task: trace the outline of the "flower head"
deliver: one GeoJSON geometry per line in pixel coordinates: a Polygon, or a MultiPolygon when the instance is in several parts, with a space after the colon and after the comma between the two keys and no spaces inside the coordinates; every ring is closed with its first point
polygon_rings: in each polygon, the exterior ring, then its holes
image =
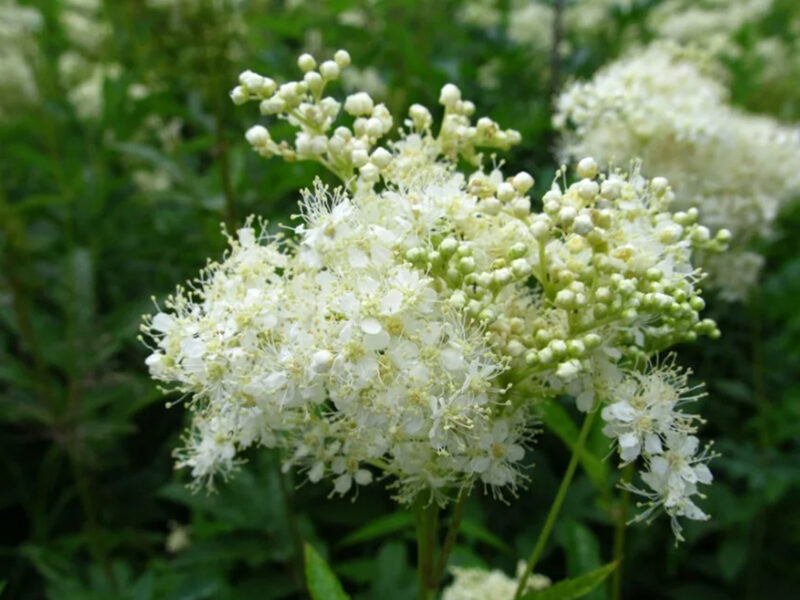
{"type": "MultiPolygon", "coordinates": [[[[328,480],[334,493],[346,494],[380,479],[406,504],[421,496],[441,503],[478,483],[502,498],[525,481],[524,454],[536,427],[536,404],[566,393],[575,396],[582,411],[613,400],[614,387],[637,362],[677,342],[719,333],[712,321],[699,319],[702,272],[690,262],[695,249],[715,250],[724,245],[697,222],[697,212],[671,213],[672,190],[662,177],[647,181],[637,170],[601,172],[593,158],[580,161],[578,180],[568,184],[563,168],[543,199],[543,213],[531,212],[532,176],[524,172],[509,176],[484,166],[481,148],[505,148],[519,140],[517,132],[502,129],[488,117],[472,120],[475,108],[453,84],[442,87],[443,123],[435,134],[430,110],[413,104],[396,141],[382,142],[395,120],[385,107],[360,91],[341,102],[322,93],[335,74],[311,57],[300,57],[303,81],[283,83],[249,72],[241,74],[233,101],[259,100],[262,111],[288,121],[298,129],[293,143],[275,140],[258,124],[245,136],[259,155],[318,161],[343,180],[334,190],[319,182],[302,194],[300,222],[289,239],[271,237],[251,220],[238,233],[223,261],[209,265],[188,291],[182,288],[143,326],[154,348],[147,362],[153,376],[189,396],[195,422],[177,459],[202,482],[237,468],[239,452],[252,445],[283,448],[286,468],[296,467],[313,482],[328,480]],[[335,124],[341,105],[354,119],[352,128],[335,124]],[[458,170],[464,159],[473,165],[469,174],[458,170]]],[[[610,435],[623,430],[628,416],[619,412],[610,435]]],[[[643,394],[658,395],[644,375],[638,382],[643,394]]],[[[350,63],[338,52],[333,62],[342,70],[350,63]]]]}

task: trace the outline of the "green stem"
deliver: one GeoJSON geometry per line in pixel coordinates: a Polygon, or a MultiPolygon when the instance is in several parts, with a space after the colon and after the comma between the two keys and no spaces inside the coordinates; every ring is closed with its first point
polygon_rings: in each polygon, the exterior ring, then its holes
{"type": "Polygon", "coordinates": [[[276,453],[275,460],[276,471],[279,482],[280,491],[284,507],[286,520],[294,548],[294,559],[292,562],[292,576],[295,581],[295,583],[302,592],[302,598],[308,598],[305,575],[305,566],[304,543],[294,508],[291,488],[287,481],[287,474],[283,473],[281,466],[281,459],[280,455],[276,453]]]}
{"type": "Polygon", "coordinates": [[[530,576],[541,557],[556,521],[572,480],[595,416],[597,411],[593,410],[586,415],[576,443],[573,448],[570,460],[554,500],[551,506],[544,525],[539,535],[534,548],[527,562],[525,570],[519,581],[514,597],[517,600],[521,597],[530,576]]]}
{"type": "Polygon", "coordinates": [[[89,549],[93,559],[101,566],[109,586],[114,592],[118,592],[118,583],[116,579],[100,525],[91,484],[82,464],[80,455],[78,456],[74,447],[75,441],[71,440],[66,443],[71,446],[67,451],[71,463],[81,505],[86,519],[89,541],[89,549]]]}
{"type": "MultiPolygon", "coordinates": [[[[762,295],[760,288],[756,287],[751,296],[750,303],[752,307],[751,319],[753,324],[752,338],[753,387],[756,416],[756,432],[758,447],[757,463],[761,468],[765,467],[765,453],[770,444],[769,430],[765,427],[766,393],[764,370],[762,295]]],[[[766,518],[765,512],[761,509],[752,522],[751,535],[752,560],[749,561],[745,593],[747,599],[758,598],[762,589],[761,580],[761,557],[764,544],[766,528],[765,524],[766,518]]]]}
{"type": "MultiPolygon", "coordinates": [[[[627,525],[627,516],[630,500],[630,491],[624,487],[620,495],[615,517],[615,528],[613,544],[613,552],[614,560],[618,566],[614,571],[612,577],[612,600],[620,600],[622,592],[622,582],[623,558],[627,525]]],[[[633,465],[629,464],[625,468],[622,476],[623,480],[630,481],[633,471],[633,465]]]]}
{"type": "Polygon", "coordinates": [[[417,541],[418,600],[434,600],[438,587],[434,571],[434,559],[436,552],[438,521],[439,507],[433,500],[426,500],[419,498],[414,509],[416,525],[417,541]]]}
{"type": "Polygon", "coordinates": [[[443,578],[448,559],[451,553],[456,541],[460,527],[467,498],[469,494],[468,490],[462,490],[456,503],[450,525],[444,541],[442,547],[434,572],[434,580],[437,584],[443,578]]]}

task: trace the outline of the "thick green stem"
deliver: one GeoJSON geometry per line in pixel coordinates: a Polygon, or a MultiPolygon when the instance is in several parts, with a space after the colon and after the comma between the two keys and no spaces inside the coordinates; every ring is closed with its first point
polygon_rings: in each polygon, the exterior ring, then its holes
{"type": "Polygon", "coordinates": [[[423,499],[419,499],[415,507],[415,515],[417,538],[418,600],[434,600],[438,586],[435,576],[435,562],[437,538],[439,507],[435,502],[423,499]]]}
{"type": "Polygon", "coordinates": [[[586,415],[576,443],[573,448],[569,463],[559,487],[555,498],[551,506],[544,525],[539,535],[534,548],[527,562],[525,570],[519,581],[514,597],[517,600],[521,597],[530,576],[541,557],[553,528],[555,524],[572,480],[597,411],[593,410],[586,415]]]}

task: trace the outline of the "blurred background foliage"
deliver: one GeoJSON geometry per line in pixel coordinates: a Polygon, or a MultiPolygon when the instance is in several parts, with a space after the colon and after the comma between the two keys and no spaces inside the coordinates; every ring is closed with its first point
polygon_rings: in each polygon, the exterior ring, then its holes
{"type": "MultiPolygon", "coordinates": [[[[360,71],[342,82],[345,90],[365,88],[399,115],[414,101],[434,107],[440,86],[450,80],[499,124],[522,131],[524,142],[505,158],[511,171],[525,168],[546,190],[556,168],[549,94],[568,78],[588,76],[634,41],[648,41],[647,17],[660,2],[640,0],[609,8],[600,28],[564,31],[559,53],[512,42],[505,34],[511,2],[498,1],[500,20],[479,26],[462,16],[465,4],[453,1],[257,0],[20,0],[15,5],[39,10],[40,22],[0,25],[0,42],[26,54],[37,93],[28,106],[9,106],[24,94],[5,81],[0,92],[0,261],[0,581],[6,582],[3,598],[77,600],[116,598],[169,600],[302,598],[301,541],[314,542],[358,599],[405,600],[413,594],[415,583],[412,519],[378,489],[362,488],[356,501],[328,498],[325,486],[300,485],[279,470],[279,457],[265,450],[251,453],[248,466],[214,495],[191,494],[170,461],[185,417],[180,407],[168,410],[142,364],[145,352],[137,340],[139,318],[152,307],[150,296],[162,297],[224,249],[220,223],[233,227],[251,212],[284,222],[295,212],[298,189],[325,174],[312,165],[262,160],[242,140],[253,112],[234,108],[226,95],[244,68],[279,78],[297,75],[294,59],[302,50],[323,56],[347,47],[360,71]]],[[[767,264],[760,286],[746,304],[708,303],[724,334],[722,340],[680,349],[698,377],[708,383],[706,434],[718,440],[717,480],[706,503],[714,519],[687,528],[687,543],[675,549],[666,519],[624,530],[619,526],[632,511],[604,462],[610,450],[597,430],[548,553],[538,569],[554,579],[580,574],[609,561],[625,542],[622,575],[589,597],[701,600],[798,598],[800,455],[800,207],[786,207],[774,238],[761,241],[767,264]]],[[[474,493],[451,564],[501,567],[509,573],[532,546],[577,434],[576,415],[553,409],[543,416],[547,430],[529,458],[536,466],[529,487],[509,507],[474,493]]],[[[735,30],[736,52],[723,57],[733,99],[738,105],[790,121],[800,118],[797,39],[800,10],[795,0],[775,0],[769,12],[735,30]],[[776,65],[764,42],[781,45],[788,58],[776,65]]]]}

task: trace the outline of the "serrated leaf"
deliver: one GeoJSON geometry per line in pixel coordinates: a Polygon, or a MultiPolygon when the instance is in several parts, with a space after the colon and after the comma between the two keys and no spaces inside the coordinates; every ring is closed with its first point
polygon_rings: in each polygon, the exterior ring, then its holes
{"type": "Polygon", "coordinates": [[[360,543],[385,536],[405,529],[412,528],[414,524],[412,515],[406,511],[399,511],[376,519],[370,522],[343,538],[339,543],[340,546],[346,546],[360,543]]]}
{"type": "Polygon", "coordinates": [[[520,600],[573,600],[584,597],[598,586],[616,569],[618,562],[614,561],[603,566],[595,570],[578,577],[561,581],[552,586],[541,591],[536,591],[530,592],[522,596],[520,600]]]}
{"type": "MultiPolygon", "coordinates": [[[[542,411],[542,418],[546,426],[555,432],[558,436],[571,450],[577,441],[579,430],[565,409],[555,402],[547,402],[542,411]]],[[[580,461],[584,470],[597,489],[605,489],[607,468],[603,461],[585,448],[580,456],[580,461]]]]}
{"type": "Polygon", "coordinates": [[[313,600],[349,600],[349,596],[344,591],[338,579],[328,565],[310,544],[305,544],[305,565],[306,579],[309,592],[313,600]]]}

